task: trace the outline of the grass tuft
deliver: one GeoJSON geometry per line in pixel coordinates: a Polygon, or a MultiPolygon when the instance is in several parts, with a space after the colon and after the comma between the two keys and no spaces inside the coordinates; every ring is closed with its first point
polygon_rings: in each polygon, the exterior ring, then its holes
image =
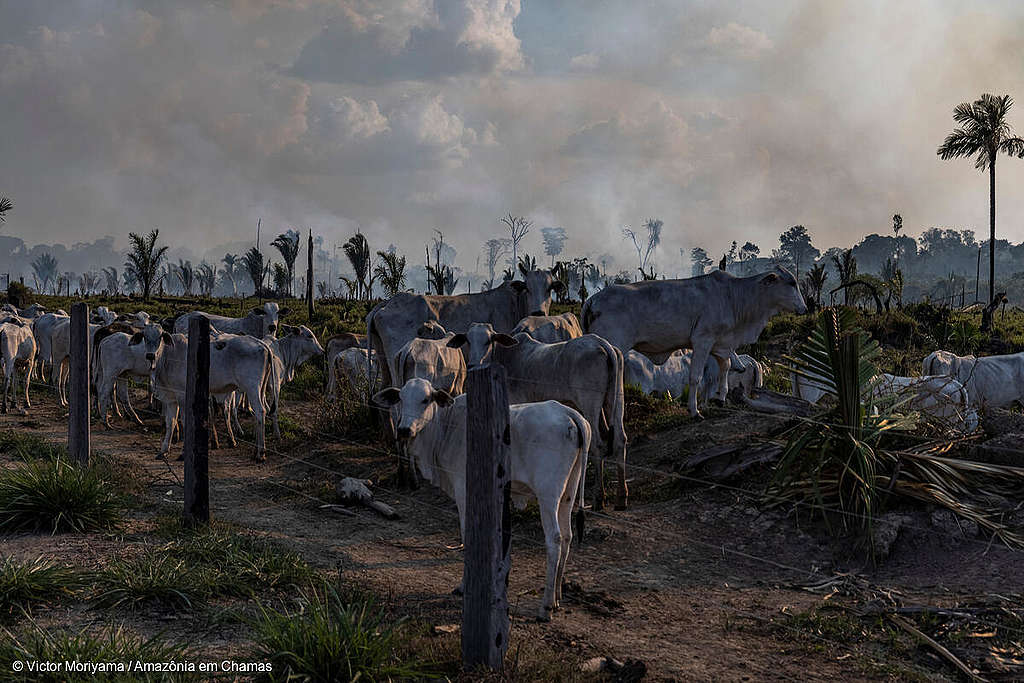
{"type": "MultiPolygon", "coordinates": [[[[19,634],[4,630],[0,632],[0,658],[5,669],[4,681],[24,681],[63,682],[73,678],[66,671],[44,672],[30,669],[29,662],[62,662],[70,661],[108,663],[122,663],[126,666],[133,666],[136,662],[151,663],[189,661],[189,652],[184,646],[170,643],[157,636],[146,639],[126,633],[122,626],[102,634],[62,631],[49,632],[38,628],[19,634]],[[11,662],[24,662],[24,669],[20,672],[12,671],[11,662]]],[[[189,679],[186,675],[148,672],[113,673],[98,676],[103,681],[160,681],[189,679]]],[[[93,678],[91,674],[82,674],[80,678],[93,678]]]]}
{"type": "Polygon", "coordinates": [[[202,589],[204,569],[187,566],[182,560],[155,552],[147,552],[130,559],[113,561],[97,578],[97,591],[93,603],[98,607],[136,609],[143,607],[159,607],[171,610],[191,609],[206,597],[202,589]]]}
{"type": "Polygon", "coordinates": [[[11,430],[1,430],[0,435],[0,453],[14,456],[18,459],[26,462],[41,459],[67,459],[66,447],[48,441],[39,435],[11,430]]]}
{"type": "Polygon", "coordinates": [[[30,610],[33,605],[53,603],[63,598],[73,597],[85,582],[82,574],[74,570],[40,558],[24,561],[11,557],[7,557],[0,561],[0,619],[5,619],[30,610]]]}
{"type": "Polygon", "coordinates": [[[253,657],[271,662],[274,670],[268,678],[275,681],[308,680],[313,681],[356,680],[377,681],[428,677],[429,673],[419,663],[399,662],[396,651],[402,644],[402,628],[404,621],[389,622],[383,610],[372,598],[362,597],[350,601],[344,600],[333,587],[327,587],[321,592],[312,592],[303,597],[301,610],[297,613],[286,613],[263,607],[253,622],[257,647],[253,657]]]}
{"type": "Polygon", "coordinates": [[[0,532],[45,531],[50,533],[81,532],[108,529],[116,525],[122,516],[123,504],[111,485],[96,467],[79,467],[61,459],[33,461],[0,473],[0,532]]]}

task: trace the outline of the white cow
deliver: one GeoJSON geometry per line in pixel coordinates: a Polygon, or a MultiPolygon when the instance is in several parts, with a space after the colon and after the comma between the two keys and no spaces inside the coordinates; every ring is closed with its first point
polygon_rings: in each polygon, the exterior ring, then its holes
{"type": "Polygon", "coordinates": [[[770,318],[781,311],[806,312],[806,306],[794,276],[782,267],[771,272],[749,277],[737,278],[719,269],[707,275],[681,280],[652,280],[606,287],[589,298],[583,306],[583,330],[602,336],[623,352],[636,349],[657,362],[662,362],[676,349],[693,348],[689,382],[689,408],[691,415],[698,416],[697,390],[710,355],[716,358],[719,368],[719,385],[717,399],[723,402],[728,391],[728,375],[735,349],[756,341],[770,318]]]}
{"type": "MultiPolygon", "coordinates": [[[[227,396],[237,391],[246,396],[256,421],[256,460],[265,460],[265,419],[267,411],[266,392],[275,370],[272,353],[268,345],[261,340],[245,335],[224,335],[216,340],[211,339],[210,354],[209,388],[211,395],[227,396]]],[[[165,422],[165,435],[161,447],[160,456],[168,454],[179,408],[185,401],[188,340],[186,335],[174,334],[154,367],[152,384],[154,395],[162,402],[165,422]]]]}
{"type": "Polygon", "coordinates": [[[42,373],[45,375],[48,367],[52,367],[52,335],[55,327],[59,321],[68,319],[67,314],[62,312],[45,313],[36,318],[33,323],[33,331],[37,344],[37,355],[42,373]]]}
{"type": "Polygon", "coordinates": [[[1017,402],[1024,403],[1024,353],[976,357],[972,356],[960,356],[944,351],[937,351],[925,358],[924,365],[936,373],[954,377],[966,388],[972,406],[982,410],[1009,406],[1017,402]]]}
{"type": "Polygon", "coordinates": [[[455,337],[454,333],[447,332],[439,323],[429,321],[421,326],[417,333],[417,337],[409,341],[397,352],[394,362],[397,374],[396,383],[402,386],[410,379],[419,378],[427,380],[434,386],[456,396],[463,393],[467,370],[466,363],[462,352],[449,346],[449,341],[455,337]]]}
{"type": "Polygon", "coordinates": [[[173,343],[172,336],[156,324],[150,324],[132,333],[119,331],[104,337],[96,344],[93,356],[93,376],[97,391],[98,412],[104,425],[110,429],[109,413],[116,389],[128,413],[138,424],[142,422],[130,403],[127,386],[120,379],[132,378],[140,380],[149,380],[157,363],[165,348],[173,343]]]}
{"type": "Polygon", "coordinates": [[[922,375],[945,375],[958,378],[962,376],[966,378],[977,359],[974,355],[960,356],[946,350],[937,350],[926,356],[922,363],[922,375]]]}
{"type": "MultiPolygon", "coordinates": [[[[638,385],[645,394],[657,393],[666,394],[676,397],[682,396],[688,384],[691,354],[690,350],[675,351],[663,364],[657,365],[643,354],[631,349],[624,357],[624,380],[626,384],[638,385]]],[[[730,364],[729,386],[741,386],[744,395],[750,397],[755,390],[763,386],[764,369],[760,362],[748,355],[743,354],[736,356],[739,361],[730,364]]],[[[718,387],[718,367],[710,364],[706,366],[701,385],[702,394],[706,397],[716,394],[718,387]]]]}
{"type": "MultiPolygon", "coordinates": [[[[512,500],[521,509],[532,496],[538,500],[547,556],[546,582],[538,618],[546,622],[560,601],[562,580],[572,538],[571,515],[585,467],[591,432],[590,426],[580,413],[555,401],[510,405],[510,439],[509,470],[512,500]]],[[[446,392],[434,388],[425,379],[410,379],[400,390],[391,386],[373,397],[381,405],[399,407],[398,434],[424,477],[453,498],[458,508],[461,533],[464,539],[466,524],[466,396],[453,398],[446,392]]]]}
{"type": "Polygon", "coordinates": [[[115,312],[104,306],[99,306],[93,309],[90,322],[101,325],[109,325],[119,318],[115,312]]]}
{"type": "Polygon", "coordinates": [[[538,342],[524,332],[511,337],[495,332],[490,323],[473,323],[465,334],[457,334],[447,344],[456,348],[467,345],[468,366],[472,367],[490,360],[503,366],[507,370],[509,402],[514,403],[554,400],[570,405],[581,412],[593,429],[592,456],[596,458],[598,476],[594,507],[603,507],[604,460],[608,457],[616,462],[618,479],[616,508],[626,508],[628,495],[625,469],[627,440],[624,429],[623,364],[621,353],[604,339],[595,335],[587,335],[564,342],[549,344],[538,342]]]}
{"type": "Polygon", "coordinates": [[[347,349],[355,347],[362,348],[367,348],[366,335],[345,332],[330,337],[325,344],[325,351],[328,379],[327,389],[326,393],[329,398],[333,398],[337,396],[338,377],[336,372],[338,356],[347,349]]]}
{"type": "MultiPolygon", "coordinates": [[[[331,372],[338,377],[343,379],[354,392],[362,391],[364,396],[370,380],[367,373],[369,365],[370,376],[379,379],[377,355],[366,348],[350,347],[337,354],[335,358],[335,365],[331,372]]],[[[337,393],[337,387],[341,385],[340,378],[336,383],[335,396],[337,393]]],[[[374,382],[376,389],[379,382],[374,382]]]]}
{"type": "Polygon", "coordinates": [[[583,336],[583,331],[578,319],[573,313],[564,313],[557,316],[544,316],[532,315],[524,317],[511,332],[511,334],[526,333],[538,341],[546,343],[555,343],[577,338],[583,336]]]}
{"type": "MultiPolygon", "coordinates": [[[[56,388],[60,404],[66,407],[68,403],[67,398],[67,384],[70,372],[70,338],[71,318],[60,318],[53,327],[50,337],[51,366],[50,383],[56,388]]],[[[93,339],[95,333],[101,326],[89,322],[87,332],[87,340],[93,339]]]]}
{"type": "Polygon", "coordinates": [[[17,409],[19,391],[16,385],[16,373],[19,369],[24,374],[23,390],[25,405],[22,411],[25,415],[31,406],[29,396],[29,380],[35,362],[36,350],[36,343],[30,327],[24,324],[8,322],[0,325],[0,353],[2,357],[4,377],[2,406],[3,412],[7,413],[7,400],[10,392],[13,407],[17,409]]]}
{"type": "Polygon", "coordinates": [[[956,379],[943,375],[915,377],[904,377],[883,373],[879,377],[872,394],[877,398],[888,398],[897,401],[896,406],[899,410],[905,405],[906,409],[918,412],[942,423],[946,426],[969,433],[977,429],[979,422],[978,411],[971,407],[968,390],[956,379]]]}
{"type": "Polygon", "coordinates": [[[273,353],[275,368],[267,393],[275,436],[280,439],[279,416],[281,385],[293,380],[298,367],[314,357],[323,357],[324,351],[311,329],[304,325],[295,326],[282,325],[280,329],[283,334],[278,339],[270,335],[263,340],[273,353]]]}
{"type": "Polygon", "coordinates": [[[181,316],[174,323],[174,332],[188,335],[189,320],[196,316],[203,316],[210,320],[211,325],[221,332],[242,335],[249,335],[262,339],[276,334],[280,316],[286,315],[289,311],[288,307],[280,308],[276,302],[265,302],[262,308],[254,307],[242,318],[235,318],[206,313],[201,311],[194,311],[181,316]]]}

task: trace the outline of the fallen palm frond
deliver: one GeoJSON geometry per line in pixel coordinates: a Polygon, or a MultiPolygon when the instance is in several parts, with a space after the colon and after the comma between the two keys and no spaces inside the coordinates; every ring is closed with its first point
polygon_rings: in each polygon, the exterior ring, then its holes
{"type": "Polygon", "coordinates": [[[909,451],[891,448],[891,437],[916,425],[916,415],[902,412],[910,399],[876,396],[877,375],[872,363],[879,345],[854,326],[851,312],[826,308],[807,342],[787,358],[789,371],[804,378],[835,398],[835,405],[814,420],[805,420],[792,430],[767,493],[775,502],[806,502],[817,508],[829,525],[838,512],[844,529],[856,528],[868,536],[883,496],[899,496],[940,506],[974,523],[1010,547],[1024,547],[1024,531],[1006,522],[1014,502],[1024,498],[1024,468],[977,462],[945,456],[953,445],[948,441],[933,441],[909,451]]]}

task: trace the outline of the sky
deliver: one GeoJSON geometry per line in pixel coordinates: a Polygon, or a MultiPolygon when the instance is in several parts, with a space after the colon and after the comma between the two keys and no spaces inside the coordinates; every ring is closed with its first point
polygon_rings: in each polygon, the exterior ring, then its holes
{"type": "MultiPolygon", "coordinates": [[[[473,271],[484,240],[502,236],[501,215],[526,215],[535,225],[523,248],[539,255],[541,226],[565,228],[565,256],[610,254],[621,267],[635,268],[634,252],[621,233],[651,217],[664,221],[663,241],[653,258],[661,272],[688,271],[678,252],[700,246],[720,255],[733,239],[772,248],[785,228],[805,224],[818,247],[849,246],[870,232],[888,233],[896,211],[911,235],[935,225],[987,231],[987,179],[966,160],[942,162],[934,151],[953,126],[952,108],[985,92],[1024,97],[1024,2],[727,0],[299,0],[0,2],[0,191],[16,203],[0,233],[35,243],[76,243],[111,236],[122,249],[129,233],[158,227],[169,245],[198,257],[253,240],[259,218],[268,236],[295,226],[340,244],[359,228],[377,250],[393,243],[416,264],[436,228],[458,252],[457,264],[473,271]]],[[[1000,236],[1024,241],[1024,161],[1003,156],[997,164],[1000,236]]],[[[1010,112],[1010,122],[1024,135],[1024,101],[1010,112]]]]}

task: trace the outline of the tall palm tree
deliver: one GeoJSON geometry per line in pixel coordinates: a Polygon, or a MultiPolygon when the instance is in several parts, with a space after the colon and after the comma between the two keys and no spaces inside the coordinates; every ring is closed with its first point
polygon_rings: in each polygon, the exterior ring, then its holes
{"type": "MultiPolygon", "coordinates": [[[[832,260],[840,279],[840,286],[849,285],[857,276],[857,262],[852,249],[845,249],[841,255],[833,255],[832,260]]],[[[849,305],[849,294],[850,286],[844,287],[844,305],[849,305]]]]}
{"type": "Polygon", "coordinates": [[[196,271],[190,260],[183,260],[179,259],[179,263],[175,269],[175,275],[181,284],[185,296],[191,296],[195,280],[196,271]]]}
{"type": "Polygon", "coordinates": [[[406,258],[393,251],[378,251],[377,253],[380,259],[375,267],[374,272],[379,279],[387,297],[392,297],[405,288],[406,280],[406,258]]]}
{"type": "Polygon", "coordinates": [[[148,235],[144,236],[134,233],[129,234],[131,249],[127,256],[125,268],[142,288],[143,299],[148,300],[159,273],[160,266],[168,249],[167,245],[158,247],[156,243],[159,235],[158,229],[154,229],[148,235]]]}
{"type": "Polygon", "coordinates": [[[241,261],[237,255],[226,253],[222,260],[224,266],[221,271],[222,275],[231,285],[233,296],[237,297],[238,293],[236,276],[240,267],[241,261]]]}
{"type": "Polygon", "coordinates": [[[200,289],[202,296],[210,297],[216,284],[216,268],[203,260],[196,270],[196,278],[199,284],[200,289]]]}
{"type": "Polygon", "coordinates": [[[954,121],[960,126],[952,131],[936,152],[943,160],[974,156],[976,169],[989,172],[990,226],[989,253],[989,302],[995,299],[995,256],[994,252],[996,236],[996,159],[999,152],[1024,158],[1024,139],[1016,137],[1005,118],[1014,101],[1009,95],[997,96],[986,93],[973,103],[962,103],[956,106],[953,113],[954,121]]]}
{"type": "Polygon", "coordinates": [[[113,266],[102,268],[102,273],[105,283],[105,288],[110,295],[117,296],[119,292],[119,280],[117,268],[113,266]]]}
{"type": "Polygon", "coordinates": [[[254,246],[249,249],[242,258],[241,261],[253,284],[255,294],[259,296],[263,288],[263,283],[270,266],[269,262],[265,263],[263,254],[259,249],[254,246]]]}
{"type": "Polygon", "coordinates": [[[279,235],[272,241],[271,245],[279,251],[284,261],[288,279],[287,288],[287,295],[293,295],[292,288],[294,278],[295,264],[299,251],[299,235],[297,231],[290,229],[279,235]]]}
{"type": "Polygon", "coordinates": [[[33,273],[37,280],[40,293],[44,293],[48,284],[54,284],[54,294],[57,294],[56,287],[57,283],[58,261],[52,254],[47,253],[43,253],[30,263],[33,273]]]}
{"type": "Polygon", "coordinates": [[[365,236],[358,232],[343,245],[343,249],[353,268],[357,285],[356,297],[361,297],[368,294],[366,290],[366,284],[371,268],[371,251],[365,236]]]}

